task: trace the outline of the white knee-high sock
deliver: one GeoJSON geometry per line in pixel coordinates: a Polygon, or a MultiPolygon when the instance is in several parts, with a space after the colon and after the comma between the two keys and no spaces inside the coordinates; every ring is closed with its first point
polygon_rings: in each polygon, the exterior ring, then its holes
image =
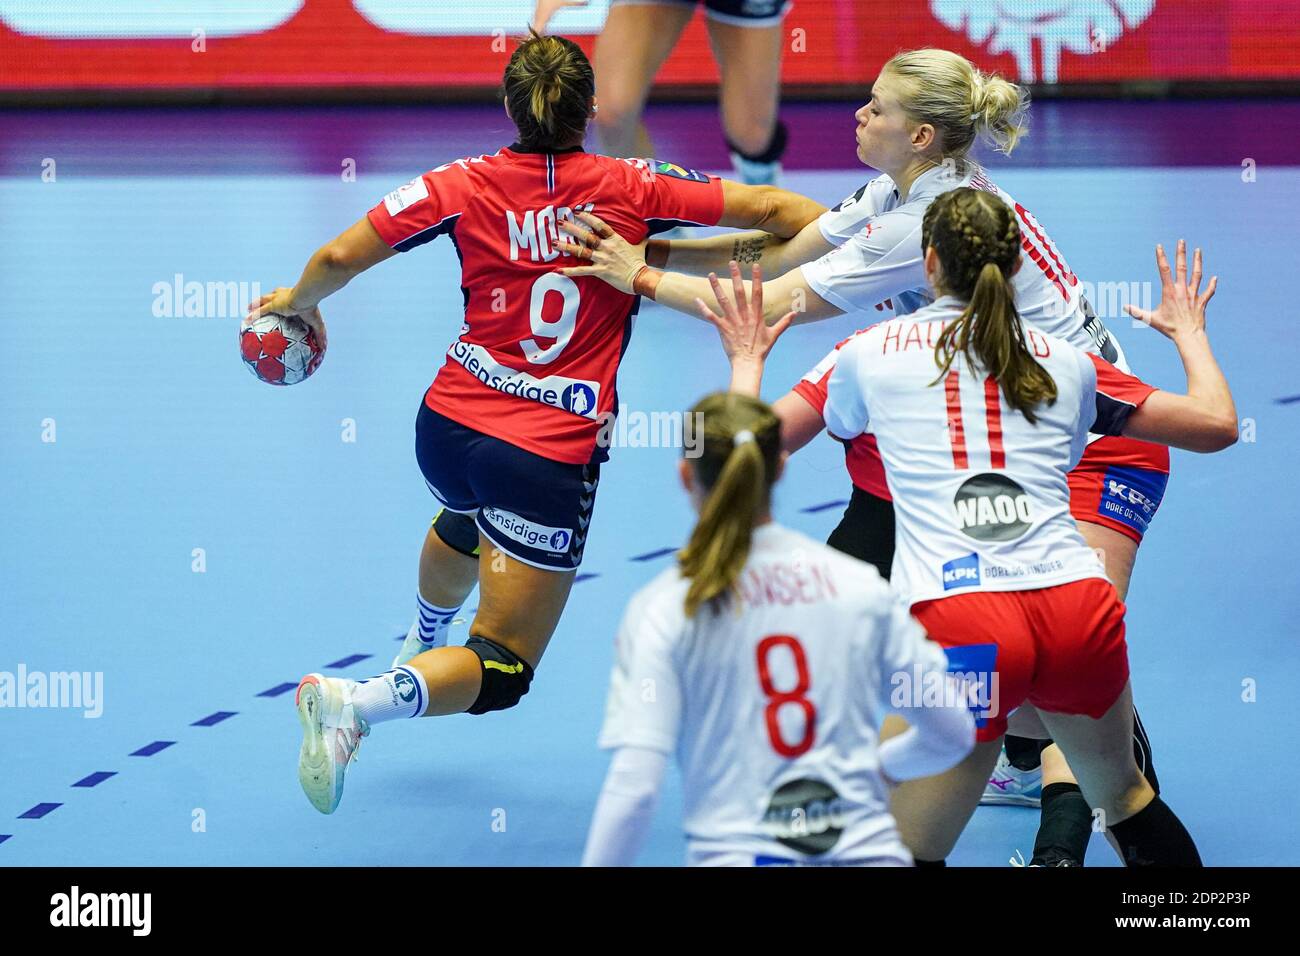
{"type": "Polygon", "coordinates": [[[430,648],[445,646],[447,642],[449,629],[453,620],[464,604],[449,608],[435,606],[427,601],[417,591],[418,613],[416,625],[420,642],[430,648]]]}
{"type": "Polygon", "coordinates": [[[369,724],[421,716],[428,707],[429,697],[427,686],[423,677],[416,669],[406,666],[401,666],[383,674],[358,683],[352,692],[352,701],[358,715],[369,724]]]}

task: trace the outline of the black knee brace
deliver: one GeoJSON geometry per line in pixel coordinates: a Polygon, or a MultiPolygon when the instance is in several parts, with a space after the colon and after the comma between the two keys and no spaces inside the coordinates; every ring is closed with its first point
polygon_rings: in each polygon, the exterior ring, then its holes
{"type": "Polygon", "coordinates": [[[469,557],[478,558],[480,543],[477,525],[472,515],[458,513],[443,509],[435,516],[432,526],[439,538],[452,549],[469,557]]]}
{"type": "Polygon", "coordinates": [[[788,129],[779,119],[775,125],[772,136],[766,149],[758,153],[750,154],[741,150],[724,135],[724,139],[729,150],[752,162],[763,163],[773,163],[779,161],[784,154],[788,141],[788,129]]]}
{"type": "Polygon", "coordinates": [[[487,639],[478,636],[469,638],[465,646],[476,653],[480,659],[482,667],[482,681],[479,695],[466,713],[477,715],[512,707],[528,692],[534,672],[532,667],[505,647],[487,639]]]}

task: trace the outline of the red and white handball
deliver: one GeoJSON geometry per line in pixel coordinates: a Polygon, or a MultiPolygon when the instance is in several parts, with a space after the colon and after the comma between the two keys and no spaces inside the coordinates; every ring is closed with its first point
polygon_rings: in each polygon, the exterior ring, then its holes
{"type": "Polygon", "coordinates": [[[242,359],[251,372],[262,381],[272,385],[283,386],[296,384],[311,376],[324,358],[325,348],[316,332],[299,316],[269,313],[240,328],[240,348],[242,359]]]}

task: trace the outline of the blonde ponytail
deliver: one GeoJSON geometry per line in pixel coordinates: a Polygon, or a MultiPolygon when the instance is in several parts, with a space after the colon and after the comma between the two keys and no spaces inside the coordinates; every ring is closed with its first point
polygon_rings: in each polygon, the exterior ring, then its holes
{"type": "Polygon", "coordinates": [[[690,580],[684,607],[688,617],[693,617],[701,606],[723,600],[735,587],[749,555],[754,525],[769,506],[770,490],[779,464],[780,446],[779,421],[769,407],[757,399],[735,393],[716,393],[701,400],[692,410],[691,421],[703,421],[702,453],[694,464],[696,479],[709,491],[687,545],[677,555],[682,576],[690,580]]]}
{"type": "Polygon", "coordinates": [[[927,48],[897,54],[886,63],[881,72],[898,80],[900,105],[915,121],[930,124],[935,128],[942,156],[964,163],[977,137],[982,136],[1000,151],[1009,154],[1027,132],[1028,92],[996,75],[981,72],[966,58],[947,50],[927,48]]]}

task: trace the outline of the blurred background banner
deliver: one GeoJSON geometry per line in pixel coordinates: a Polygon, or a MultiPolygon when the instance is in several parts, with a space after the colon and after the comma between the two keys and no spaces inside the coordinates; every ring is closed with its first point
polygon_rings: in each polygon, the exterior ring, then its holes
{"type": "MultiPolygon", "coordinates": [[[[0,92],[136,91],[332,95],[402,91],[471,98],[495,91],[515,37],[525,32],[533,0],[208,0],[0,0],[0,92]]],[[[786,96],[869,83],[884,60],[898,50],[922,46],[943,46],[1026,83],[1067,88],[1122,83],[1247,83],[1300,81],[1300,0],[793,0],[782,72],[786,96]]],[[[697,16],[658,77],[661,89],[713,85],[718,80],[702,18],[697,16]]],[[[562,11],[552,20],[551,31],[573,36],[589,52],[607,12],[608,0],[591,0],[587,7],[562,11]]]]}

